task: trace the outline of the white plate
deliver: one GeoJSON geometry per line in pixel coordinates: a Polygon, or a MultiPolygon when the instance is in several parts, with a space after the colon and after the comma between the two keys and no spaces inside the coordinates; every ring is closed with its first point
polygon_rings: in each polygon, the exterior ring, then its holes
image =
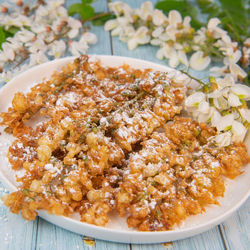
{"type": "MultiPolygon", "coordinates": [[[[245,173],[233,180],[227,181],[225,197],[220,199],[221,206],[212,206],[208,207],[206,213],[189,217],[177,228],[171,231],[157,232],[139,232],[128,229],[125,220],[114,214],[112,219],[105,228],[80,222],[76,219],[53,215],[49,215],[44,211],[39,211],[39,216],[52,223],[69,230],[77,233],[96,238],[111,241],[129,243],[153,243],[166,242],[184,238],[203,232],[220,223],[227,218],[246,201],[250,193],[250,169],[246,167],[245,173]]],[[[13,79],[0,90],[0,112],[5,111],[10,104],[15,92],[20,91],[26,92],[31,86],[40,81],[45,77],[49,77],[55,70],[60,70],[62,66],[74,59],[70,57],[49,62],[35,67],[19,75],[13,79]]],[[[13,138],[2,132],[0,136],[0,163],[1,161],[0,175],[1,179],[6,187],[11,191],[15,191],[17,187],[15,180],[15,172],[11,170],[6,155],[9,146],[13,138]]],[[[100,59],[103,65],[115,66],[119,66],[125,63],[135,68],[150,68],[162,71],[169,71],[173,70],[167,67],[146,61],[130,58],[114,56],[94,56],[100,59]]],[[[250,147],[250,136],[247,139],[248,150],[250,147]]]]}

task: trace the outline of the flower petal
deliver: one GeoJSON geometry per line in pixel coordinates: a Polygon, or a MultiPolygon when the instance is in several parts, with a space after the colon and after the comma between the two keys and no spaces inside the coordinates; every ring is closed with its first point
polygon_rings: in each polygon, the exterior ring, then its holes
{"type": "Polygon", "coordinates": [[[232,131],[233,137],[232,135],[232,140],[236,142],[243,142],[247,132],[247,128],[241,123],[237,121],[233,121],[232,126],[232,131]]]}
{"type": "Polygon", "coordinates": [[[196,52],[191,56],[190,61],[190,66],[194,69],[198,71],[204,70],[209,65],[211,61],[211,58],[208,56],[204,56],[203,52],[202,51],[198,51],[196,52]]]}
{"type": "Polygon", "coordinates": [[[216,143],[218,147],[225,147],[230,145],[231,141],[231,133],[229,132],[224,132],[226,133],[222,133],[216,136],[215,135],[215,139],[214,137],[216,143]]]}
{"type": "Polygon", "coordinates": [[[180,13],[181,12],[179,12],[175,10],[171,10],[169,13],[168,18],[169,20],[169,24],[175,26],[175,27],[180,23],[182,22],[182,17],[180,13]]]}
{"type": "Polygon", "coordinates": [[[128,49],[130,50],[134,50],[138,45],[138,43],[136,39],[134,38],[133,38],[129,40],[127,44],[128,44],[128,49]]]}
{"type": "Polygon", "coordinates": [[[239,65],[235,63],[231,63],[229,66],[230,71],[232,75],[232,77],[233,75],[235,79],[240,78],[244,79],[247,75],[247,74],[239,65]]]}
{"type": "Polygon", "coordinates": [[[179,61],[183,64],[188,67],[189,64],[188,61],[187,57],[185,52],[181,50],[178,50],[178,55],[179,61]]]}
{"type": "Polygon", "coordinates": [[[250,110],[249,109],[245,109],[241,108],[243,109],[239,109],[239,111],[243,119],[244,122],[246,120],[249,124],[250,122],[250,110]]]}
{"type": "Polygon", "coordinates": [[[153,13],[153,17],[152,18],[153,24],[157,26],[161,26],[164,22],[166,19],[166,17],[161,10],[155,9],[153,13]]]}
{"type": "Polygon", "coordinates": [[[216,127],[218,131],[222,131],[225,130],[230,129],[231,125],[232,126],[234,119],[234,115],[232,114],[228,114],[230,115],[222,116],[216,127]]]}
{"type": "Polygon", "coordinates": [[[240,101],[239,97],[236,95],[232,93],[229,93],[228,100],[228,104],[233,107],[241,106],[242,104],[240,101]]]}
{"type": "Polygon", "coordinates": [[[206,114],[210,113],[209,112],[210,107],[208,102],[204,101],[203,101],[199,104],[198,108],[198,112],[206,114]]]}
{"type": "Polygon", "coordinates": [[[237,84],[231,87],[231,92],[238,96],[240,99],[249,100],[250,98],[250,87],[247,86],[242,84],[237,84]]]}
{"type": "Polygon", "coordinates": [[[202,92],[195,92],[195,93],[191,95],[186,98],[185,105],[187,108],[198,107],[199,105],[202,101],[205,101],[205,97],[206,97],[204,93],[202,92]]]}
{"type": "Polygon", "coordinates": [[[104,28],[105,31],[109,31],[112,30],[118,26],[118,21],[115,19],[111,19],[113,20],[109,20],[105,23],[104,28]]]}

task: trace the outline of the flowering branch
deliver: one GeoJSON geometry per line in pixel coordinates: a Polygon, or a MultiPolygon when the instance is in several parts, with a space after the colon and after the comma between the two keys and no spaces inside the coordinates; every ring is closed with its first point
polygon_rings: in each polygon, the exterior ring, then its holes
{"type": "MultiPolygon", "coordinates": [[[[219,27],[221,21],[217,18],[212,18],[208,21],[207,25],[196,30],[192,26],[192,19],[188,16],[182,17],[178,11],[174,10],[170,10],[166,16],[161,10],[154,8],[151,2],[147,1],[142,4],[140,8],[133,10],[130,6],[123,2],[115,2],[109,4],[109,8],[114,14],[116,18],[112,20],[107,21],[104,27],[105,30],[110,31],[112,36],[119,36],[120,40],[127,43],[130,50],[134,49],[139,45],[149,44],[160,47],[156,55],[159,59],[168,59],[168,64],[172,67],[176,67],[181,63],[198,71],[205,70],[213,59],[223,62],[224,66],[211,68],[211,74],[214,76],[223,76],[230,74],[236,79],[240,81],[247,77],[246,73],[239,65],[241,56],[245,62],[244,66],[249,64],[250,50],[250,38],[245,41],[242,48],[237,42],[232,41],[230,37],[226,31],[219,27]]],[[[164,8],[169,8],[164,4],[160,4],[164,8]]],[[[180,9],[183,9],[182,5],[178,5],[180,9]]],[[[163,0],[161,3],[167,2],[163,0]]]]}
{"type": "Polygon", "coordinates": [[[50,59],[62,57],[67,52],[75,56],[78,56],[84,53],[88,50],[90,44],[96,43],[97,39],[96,35],[92,33],[84,31],[83,25],[79,20],[68,15],[68,11],[64,7],[64,0],[47,1],[39,0],[37,2],[29,6],[24,5],[19,1],[15,4],[4,3],[2,7],[2,13],[0,13],[1,26],[0,29],[0,44],[2,48],[0,52],[0,83],[9,81],[16,74],[34,65],[45,62],[50,59]]]}

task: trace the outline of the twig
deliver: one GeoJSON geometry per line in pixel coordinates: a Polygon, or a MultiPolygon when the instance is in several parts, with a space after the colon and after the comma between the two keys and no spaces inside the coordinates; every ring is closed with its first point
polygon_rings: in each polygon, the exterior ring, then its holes
{"type": "Polygon", "coordinates": [[[101,13],[87,19],[82,21],[83,26],[86,22],[92,21],[99,18],[112,14],[112,12],[107,12],[105,13],[101,13]]]}
{"type": "Polygon", "coordinates": [[[198,82],[202,85],[204,85],[202,86],[208,85],[199,79],[191,75],[187,72],[183,70],[180,70],[180,73],[181,71],[184,75],[185,74],[190,78],[198,82]]]}
{"type": "Polygon", "coordinates": [[[71,29],[72,28],[66,27],[64,32],[63,32],[59,34],[54,36],[54,37],[51,41],[47,42],[44,43],[47,45],[48,45],[54,42],[54,41],[59,39],[68,33],[71,29]]]}

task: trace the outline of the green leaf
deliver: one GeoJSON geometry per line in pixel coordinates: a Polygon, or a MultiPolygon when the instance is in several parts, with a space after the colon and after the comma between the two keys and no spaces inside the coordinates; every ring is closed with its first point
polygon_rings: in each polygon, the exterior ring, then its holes
{"type": "MultiPolygon", "coordinates": [[[[92,21],[93,25],[98,26],[104,25],[105,23],[106,22],[111,19],[114,19],[115,17],[115,15],[113,14],[108,14],[106,15],[105,15],[95,19],[95,20],[92,21]]],[[[99,15],[103,13],[98,12],[100,13],[95,13],[95,15],[99,15]]]]}
{"type": "Polygon", "coordinates": [[[2,49],[2,42],[3,44],[6,40],[6,37],[5,32],[3,26],[0,26],[0,49],[2,49]]]}
{"type": "Polygon", "coordinates": [[[86,20],[94,16],[95,14],[94,8],[91,6],[87,4],[82,4],[82,8],[81,8],[79,13],[80,13],[81,18],[84,20],[86,20]]]}
{"type": "Polygon", "coordinates": [[[91,4],[97,0],[82,0],[82,3],[85,4],[91,4]]]}
{"type": "MultiPolygon", "coordinates": [[[[7,28],[7,32],[8,32],[13,35],[19,31],[20,29],[20,28],[15,26],[11,26],[8,30],[7,28]]],[[[26,27],[25,26],[25,28],[26,28],[26,27]]]]}
{"type": "Polygon", "coordinates": [[[217,16],[215,15],[219,13],[219,5],[215,3],[211,0],[197,0],[197,2],[200,8],[202,13],[206,13],[210,15],[211,16],[217,16]]]}
{"type": "Polygon", "coordinates": [[[80,11],[82,8],[82,4],[80,3],[75,3],[77,4],[73,4],[69,6],[68,10],[68,14],[71,16],[76,15],[74,14],[80,13],[80,11]]]}
{"type": "Polygon", "coordinates": [[[197,11],[195,7],[194,9],[194,6],[186,0],[164,0],[159,2],[155,5],[155,8],[162,10],[165,14],[167,14],[172,10],[176,10],[180,12],[182,16],[182,17],[189,16],[191,17],[191,26],[197,29],[201,27],[202,25],[202,24],[197,18],[197,11]]]}
{"type": "Polygon", "coordinates": [[[229,35],[233,40],[237,40],[241,45],[245,39],[250,36],[249,31],[250,24],[249,17],[249,7],[247,10],[247,0],[220,0],[215,3],[211,0],[196,0],[199,6],[202,13],[208,14],[208,19],[214,17],[218,17],[221,21],[221,27],[227,31],[229,35]]]}

